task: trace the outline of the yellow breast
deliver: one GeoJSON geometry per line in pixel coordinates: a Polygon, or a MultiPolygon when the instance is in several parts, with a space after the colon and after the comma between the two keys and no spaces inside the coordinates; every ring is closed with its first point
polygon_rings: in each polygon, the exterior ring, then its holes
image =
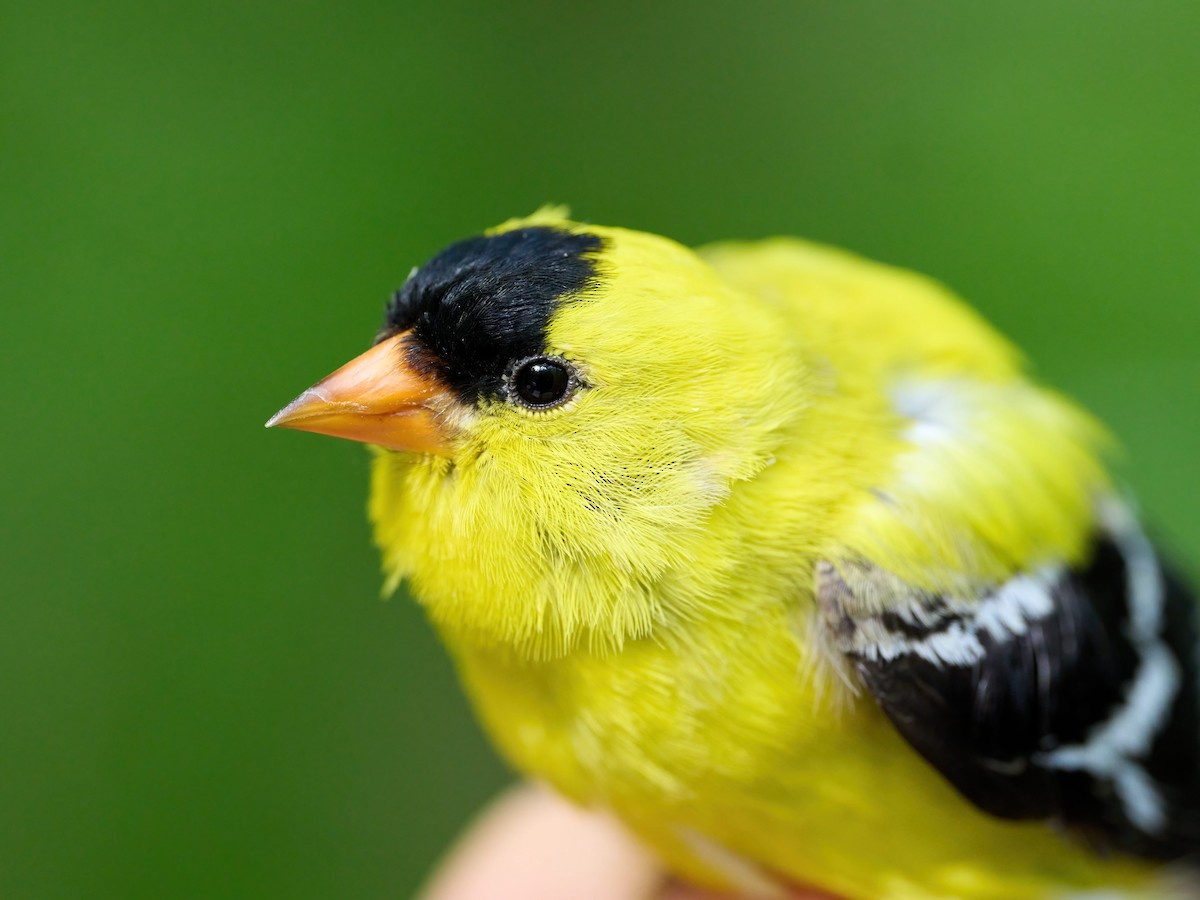
{"type": "Polygon", "coordinates": [[[991,898],[1009,900],[1057,896],[1066,891],[1146,885],[1148,871],[1138,864],[1100,860],[1042,824],[1009,824],[986,816],[966,803],[904,743],[867,697],[846,699],[806,673],[794,629],[781,613],[766,613],[736,630],[699,624],[689,635],[689,653],[646,640],[613,655],[576,654],[550,663],[527,664],[498,651],[460,646],[453,648],[464,682],[497,746],[521,772],[547,781],[578,803],[613,809],[678,871],[715,889],[740,890],[770,882],[814,885],[855,898],[991,898]]]}

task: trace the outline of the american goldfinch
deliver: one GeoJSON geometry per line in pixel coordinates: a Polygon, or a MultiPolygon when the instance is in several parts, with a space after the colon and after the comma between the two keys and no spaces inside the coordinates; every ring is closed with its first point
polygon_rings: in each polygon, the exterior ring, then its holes
{"type": "Polygon", "coordinates": [[[390,589],[405,580],[446,643],[487,732],[513,766],[581,804],[612,810],[680,876],[701,885],[770,897],[806,885],[855,899],[1141,897],[1200,892],[1186,861],[1200,850],[1200,711],[1196,606],[1188,589],[1161,561],[1103,466],[1104,429],[1067,399],[1029,380],[1015,349],[937,282],[793,238],[689,249],[654,234],[577,223],[551,208],[453,245],[413,272],[390,304],[375,346],[302,394],[268,423],[364,441],[375,448],[369,509],[390,589]]]}

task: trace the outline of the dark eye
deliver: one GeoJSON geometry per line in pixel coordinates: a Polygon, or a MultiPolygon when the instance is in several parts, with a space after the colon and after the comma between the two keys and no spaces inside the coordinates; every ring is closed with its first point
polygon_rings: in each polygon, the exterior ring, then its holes
{"type": "Polygon", "coordinates": [[[541,409],[555,406],[566,400],[574,391],[577,381],[570,365],[562,360],[550,358],[534,358],[518,363],[512,378],[512,391],[517,401],[528,408],[541,409]]]}

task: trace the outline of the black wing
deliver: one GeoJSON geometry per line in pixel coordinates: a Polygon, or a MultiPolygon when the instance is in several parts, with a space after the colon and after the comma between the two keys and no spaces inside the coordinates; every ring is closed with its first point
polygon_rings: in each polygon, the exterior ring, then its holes
{"type": "Polygon", "coordinates": [[[1123,523],[1097,535],[1089,563],[1076,569],[1052,566],[1014,578],[973,602],[911,591],[885,572],[864,565],[818,565],[817,592],[829,640],[847,659],[901,734],[971,802],[999,818],[1051,819],[1085,835],[1099,847],[1165,860],[1200,853],[1200,704],[1197,609],[1192,591],[1162,564],[1136,525],[1122,516],[1123,523]]]}

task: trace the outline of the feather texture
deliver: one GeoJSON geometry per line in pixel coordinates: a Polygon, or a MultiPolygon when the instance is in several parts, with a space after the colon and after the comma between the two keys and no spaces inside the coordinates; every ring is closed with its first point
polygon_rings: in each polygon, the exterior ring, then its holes
{"type": "MultiPolygon", "coordinates": [[[[1101,511],[1112,490],[1100,458],[1107,439],[1102,428],[1067,400],[1030,382],[1014,349],[936,282],[831,249],[786,239],[692,250],[650,234],[579,224],[548,212],[502,225],[493,235],[551,228],[591,255],[584,293],[540,291],[539,352],[570,362],[586,387],[550,411],[525,409],[464,379],[450,456],[376,453],[370,510],[391,588],[405,578],[443,636],[488,732],[511,763],[582,803],[611,807],[684,876],[717,887],[738,888],[736,872],[766,883],[814,884],[852,898],[1043,898],[1092,891],[1148,897],[1160,889],[1161,870],[1135,853],[1178,856],[1198,848],[1193,819],[1176,819],[1173,804],[1195,800],[1195,635],[1190,603],[1170,575],[1161,583],[1169,601],[1141,644],[1133,583],[1145,567],[1101,511]],[[1158,785],[1168,829],[1153,835],[1115,764],[1133,759],[1158,785]],[[1095,829],[1121,852],[1105,855],[1058,832],[1051,818],[1095,829]],[[1078,779],[1112,793],[1095,809],[1068,801],[1078,779]],[[1082,678],[1094,673],[1107,695],[1087,696],[1082,678]],[[982,664],[987,679],[958,680],[957,673],[982,664]],[[1153,647],[1166,647],[1169,665],[1153,670],[1153,647]],[[1145,726],[1150,746],[1121,736],[1145,726]],[[1018,758],[1036,777],[1005,771],[1018,758]],[[1178,682],[1163,713],[1164,679],[1178,682]]],[[[486,318],[490,291],[520,306],[519,274],[471,297],[486,318]]]]}

